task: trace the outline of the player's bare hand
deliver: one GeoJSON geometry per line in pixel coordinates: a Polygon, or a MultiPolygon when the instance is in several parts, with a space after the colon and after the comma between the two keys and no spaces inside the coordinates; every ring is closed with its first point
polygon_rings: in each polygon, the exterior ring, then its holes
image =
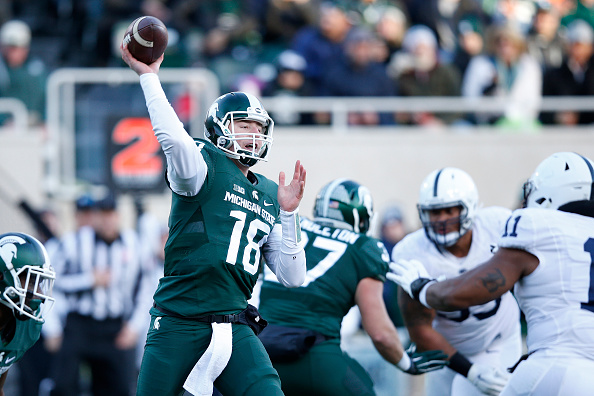
{"type": "Polygon", "coordinates": [[[122,43],[120,47],[122,58],[127,65],[140,76],[141,75],[147,73],[158,73],[162,62],[164,58],[164,54],[154,62],[152,64],[148,65],[137,60],[128,50],[126,46],[122,43]]]}
{"type": "Polygon", "coordinates": [[[282,209],[288,212],[291,212],[298,208],[299,205],[304,193],[306,178],[306,172],[299,160],[296,162],[293,177],[289,185],[285,185],[285,173],[281,171],[279,175],[279,185],[277,199],[282,209]]]}

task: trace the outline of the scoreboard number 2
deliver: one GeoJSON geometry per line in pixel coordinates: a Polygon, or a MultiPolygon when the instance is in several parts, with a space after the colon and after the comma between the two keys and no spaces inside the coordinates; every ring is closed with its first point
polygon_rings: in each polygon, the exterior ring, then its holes
{"type": "Polygon", "coordinates": [[[164,170],[164,162],[160,155],[161,149],[159,144],[154,135],[151,123],[148,118],[124,118],[115,125],[112,134],[112,143],[118,148],[111,158],[111,170],[114,183],[119,189],[148,190],[153,189],[161,183],[164,170]]]}

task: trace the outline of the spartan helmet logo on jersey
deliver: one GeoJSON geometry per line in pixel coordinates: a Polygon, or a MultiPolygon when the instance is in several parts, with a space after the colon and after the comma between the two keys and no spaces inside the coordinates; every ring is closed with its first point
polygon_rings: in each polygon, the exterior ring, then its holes
{"type": "Polygon", "coordinates": [[[55,277],[55,273],[50,264],[47,253],[43,245],[34,237],[21,233],[8,233],[0,235],[0,303],[10,307],[17,319],[23,320],[32,319],[41,322],[45,321],[42,316],[43,311],[50,309],[53,304],[54,300],[51,296],[55,277]]]}
{"type": "Polygon", "coordinates": [[[594,201],[594,163],[589,159],[574,152],[559,152],[550,156],[540,163],[528,181],[524,184],[524,206],[556,209],[570,202],[581,201],[594,201]]]}
{"type": "Polygon", "coordinates": [[[272,136],[274,123],[259,100],[251,94],[242,92],[231,92],[216,99],[209,109],[205,122],[205,137],[225,153],[228,157],[236,159],[245,166],[254,166],[259,159],[265,161],[273,140],[272,136]],[[263,126],[262,133],[244,133],[234,130],[234,124],[235,120],[249,120],[258,122],[263,126]],[[237,141],[252,139],[252,147],[258,146],[257,150],[250,150],[242,149],[237,141]]]}
{"type": "Polygon", "coordinates": [[[335,180],[324,186],[318,194],[316,198],[314,210],[314,221],[322,223],[326,223],[334,227],[345,228],[358,233],[368,233],[374,213],[372,196],[367,188],[351,180],[342,178],[335,180]]]}
{"type": "Polygon", "coordinates": [[[419,201],[417,205],[418,212],[426,234],[429,239],[439,247],[449,247],[453,245],[467,232],[471,229],[478,206],[478,192],[474,182],[470,176],[461,169],[450,167],[432,171],[421,184],[419,201]],[[430,211],[454,207],[460,207],[460,216],[446,221],[430,221],[430,211]],[[457,231],[445,232],[455,224],[460,224],[457,231]]]}

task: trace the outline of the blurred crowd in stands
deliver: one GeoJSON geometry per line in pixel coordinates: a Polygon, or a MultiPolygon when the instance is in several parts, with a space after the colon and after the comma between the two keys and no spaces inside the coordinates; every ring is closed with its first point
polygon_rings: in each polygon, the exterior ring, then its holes
{"type": "MultiPolygon", "coordinates": [[[[118,48],[123,33],[131,21],[141,15],[155,15],[167,25],[170,39],[163,67],[207,67],[219,77],[222,91],[243,90],[262,96],[374,96],[418,96],[505,97],[507,105],[503,114],[382,114],[362,106],[361,111],[349,115],[349,123],[355,125],[450,125],[499,124],[528,128],[539,124],[569,125],[590,124],[593,120],[594,112],[561,111],[544,113],[539,110],[542,96],[578,96],[594,94],[592,59],[594,40],[594,0],[230,0],[25,0],[16,2],[3,0],[0,4],[0,43],[4,60],[0,68],[0,97],[21,97],[35,117],[31,122],[43,121],[43,80],[53,69],[65,67],[122,67],[118,48]]],[[[329,114],[303,114],[287,112],[276,117],[277,124],[324,124],[329,122],[329,114]]]]}

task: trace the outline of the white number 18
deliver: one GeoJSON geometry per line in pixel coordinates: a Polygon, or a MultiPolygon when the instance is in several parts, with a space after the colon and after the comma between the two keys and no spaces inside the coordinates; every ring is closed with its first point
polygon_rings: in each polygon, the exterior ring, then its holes
{"type": "MultiPolygon", "coordinates": [[[[244,250],[243,255],[242,262],[245,271],[252,275],[257,274],[260,258],[260,249],[265,239],[261,238],[259,242],[255,242],[254,239],[256,237],[258,230],[263,231],[266,236],[270,233],[270,226],[259,219],[255,219],[250,222],[246,235],[247,241],[247,245],[244,250]],[[255,251],[253,263],[250,259],[252,250],[255,251]]],[[[230,212],[230,216],[236,218],[237,220],[234,226],[230,240],[229,248],[227,253],[226,262],[233,265],[236,263],[246,219],[246,213],[238,210],[234,210],[230,212]]]]}

